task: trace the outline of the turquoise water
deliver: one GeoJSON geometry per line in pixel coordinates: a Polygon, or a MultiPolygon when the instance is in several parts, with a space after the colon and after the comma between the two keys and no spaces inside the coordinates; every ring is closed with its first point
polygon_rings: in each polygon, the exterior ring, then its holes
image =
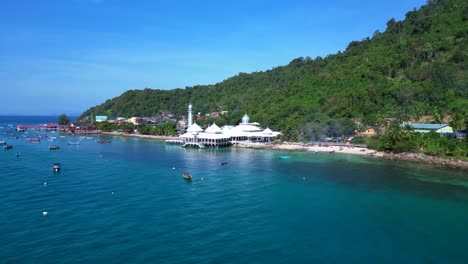
{"type": "Polygon", "coordinates": [[[0,216],[0,258],[2,263],[97,263],[331,263],[468,263],[468,174],[464,172],[407,163],[399,163],[357,156],[236,149],[203,150],[187,149],[157,141],[113,137],[110,144],[97,144],[96,137],[81,140],[77,137],[58,138],[52,143],[43,138],[41,144],[31,144],[20,133],[18,139],[12,138],[8,124],[16,125],[18,118],[0,117],[0,139],[14,145],[12,150],[0,150],[0,202],[2,209],[0,216]],[[193,177],[191,184],[182,180],[183,171],[189,171],[193,177]],[[57,175],[52,172],[53,162],[60,162],[62,169],[57,175]],[[47,150],[50,144],[61,145],[58,151],[47,150]],[[79,140],[81,145],[69,146],[66,142],[79,140]],[[230,163],[221,167],[220,162],[225,160],[230,163]]]}

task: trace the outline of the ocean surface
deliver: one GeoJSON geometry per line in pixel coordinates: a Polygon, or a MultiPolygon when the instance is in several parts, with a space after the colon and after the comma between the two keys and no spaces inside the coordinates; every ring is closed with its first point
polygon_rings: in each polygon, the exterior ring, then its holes
{"type": "Polygon", "coordinates": [[[57,122],[57,117],[0,117],[0,139],[14,146],[9,150],[0,149],[0,263],[468,263],[468,176],[466,172],[438,168],[426,165],[390,161],[351,155],[306,153],[228,148],[224,149],[187,149],[157,141],[117,137],[106,137],[112,141],[107,144],[97,144],[98,137],[62,137],[57,133],[30,131],[26,134],[13,132],[17,123],[30,124],[57,122]],[[25,139],[42,135],[41,144],[33,144],[25,139]],[[55,162],[61,162],[61,171],[55,174],[51,168],[55,162]],[[182,175],[186,171],[192,175],[193,182],[183,181],[182,175]],[[61,145],[59,150],[49,150],[48,145],[61,145]],[[78,146],[67,142],[81,142],[78,146]],[[221,161],[229,162],[222,167],[221,161]]]}

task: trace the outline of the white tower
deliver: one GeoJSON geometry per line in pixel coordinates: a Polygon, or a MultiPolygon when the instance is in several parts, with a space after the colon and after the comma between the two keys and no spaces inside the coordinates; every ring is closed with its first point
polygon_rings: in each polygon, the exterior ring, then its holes
{"type": "Polygon", "coordinates": [[[188,107],[188,127],[190,127],[193,123],[192,110],[192,106],[191,103],[188,107]]]}

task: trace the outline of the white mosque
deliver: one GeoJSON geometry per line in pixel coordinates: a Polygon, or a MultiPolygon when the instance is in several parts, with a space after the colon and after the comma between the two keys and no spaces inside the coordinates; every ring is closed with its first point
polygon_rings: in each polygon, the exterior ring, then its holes
{"type": "Polygon", "coordinates": [[[204,131],[200,126],[193,122],[192,109],[191,103],[188,107],[188,128],[185,134],[179,136],[180,139],[184,146],[191,146],[203,148],[206,147],[223,147],[244,142],[261,142],[263,143],[272,142],[274,138],[280,135],[280,132],[273,131],[269,128],[263,129],[259,127],[260,124],[256,122],[250,123],[249,115],[245,114],[240,124],[236,126],[224,126],[222,129],[214,123],[204,131]]]}

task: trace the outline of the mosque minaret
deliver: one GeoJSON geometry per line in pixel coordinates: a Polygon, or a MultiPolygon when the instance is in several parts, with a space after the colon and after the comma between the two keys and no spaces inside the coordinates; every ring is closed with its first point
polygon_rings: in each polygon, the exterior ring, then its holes
{"type": "Polygon", "coordinates": [[[188,107],[188,127],[190,127],[193,123],[192,108],[192,106],[191,103],[188,107]]]}

